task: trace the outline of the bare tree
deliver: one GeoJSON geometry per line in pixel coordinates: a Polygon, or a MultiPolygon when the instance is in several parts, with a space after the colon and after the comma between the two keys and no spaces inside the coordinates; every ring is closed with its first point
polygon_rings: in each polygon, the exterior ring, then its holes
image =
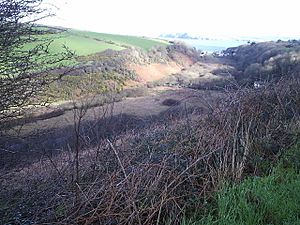
{"type": "Polygon", "coordinates": [[[36,23],[46,17],[52,16],[51,12],[42,7],[43,0],[0,0],[0,124],[4,124],[9,118],[13,118],[21,114],[24,107],[37,102],[36,96],[51,82],[59,78],[64,74],[63,70],[57,70],[61,73],[52,73],[53,69],[63,68],[64,64],[74,55],[64,46],[62,46],[62,51],[56,52],[51,51],[50,47],[55,33],[62,32],[62,30],[53,28],[44,27],[36,23]]]}

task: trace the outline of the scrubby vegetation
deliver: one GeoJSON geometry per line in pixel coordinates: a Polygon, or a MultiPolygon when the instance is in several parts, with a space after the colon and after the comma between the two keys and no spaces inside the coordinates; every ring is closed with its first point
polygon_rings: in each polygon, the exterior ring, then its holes
{"type": "MultiPolygon", "coordinates": [[[[185,112],[177,114],[175,119],[168,120],[164,119],[141,130],[128,131],[122,135],[103,139],[101,133],[94,131],[88,137],[86,129],[93,129],[97,126],[80,126],[80,122],[85,110],[79,108],[76,112],[75,136],[73,150],[46,159],[26,167],[19,171],[5,174],[2,178],[1,187],[1,216],[3,223],[21,223],[98,224],[181,224],[184,217],[192,218],[197,211],[208,212],[208,218],[204,217],[202,221],[216,221],[223,225],[230,221],[237,224],[243,215],[252,221],[281,222],[297,222],[297,216],[291,216],[277,206],[283,199],[276,198],[272,204],[267,194],[285,193],[286,199],[297,197],[297,192],[283,192],[284,188],[298,188],[297,169],[288,171],[284,177],[273,166],[279,162],[284,171],[292,163],[298,163],[298,160],[289,149],[294,145],[299,137],[300,83],[298,78],[271,83],[262,89],[244,89],[228,92],[225,98],[221,98],[218,104],[210,109],[208,114],[193,114],[187,118],[185,112]],[[239,182],[247,177],[262,176],[271,176],[264,178],[250,178],[235,186],[219,186],[225,182],[239,182]],[[227,199],[235,201],[237,206],[244,206],[244,211],[240,208],[236,213],[228,204],[227,199]],[[264,210],[254,218],[250,218],[250,214],[260,209],[264,210]],[[260,190],[266,190],[264,197],[260,196],[260,190]],[[251,203],[244,202],[245,198],[250,198],[251,203]],[[211,203],[212,211],[206,211],[211,203]],[[219,195],[214,192],[220,188],[219,195]],[[229,217],[217,217],[225,214],[229,217]],[[220,196],[213,201],[215,195],[220,196]],[[243,190],[249,190],[245,195],[243,190]]],[[[291,212],[298,206],[297,200],[290,200],[289,205],[291,212]]]]}
{"type": "Polygon", "coordinates": [[[236,70],[233,74],[238,81],[242,84],[252,84],[256,81],[268,81],[276,79],[280,79],[282,77],[287,77],[299,74],[300,69],[299,65],[300,57],[300,42],[295,40],[287,41],[282,41],[278,40],[277,42],[270,42],[254,43],[247,45],[227,49],[224,53],[225,58],[231,58],[234,62],[233,64],[236,70]]]}
{"type": "Polygon", "coordinates": [[[126,78],[125,76],[123,77],[118,74],[114,74],[112,73],[108,74],[102,73],[91,73],[84,76],[68,75],[62,78],[57,81],[50,84],[49,86],[41,96],[46,102],[54,102],[66,100],[67,101],[83,98],[91,97],[96,95],[103,94],[110,92],[113,93],[117,93],[121,91],[123,85],[126,78]]]}
{"type": "MultiPolygon", "coordinates": [[[[48,74],[53,78],[62,77],[61,79],[52,79],[57,81],[49,83],[50,87],[40,92],[38,98],[34,98],[34,102],[38,99],[46,100],[48,103],[51,102],[66,100],[71,100],[77,97],[85,97],[89,95],[104,93],[113,89],[119,91],[126,80],[135,78],[135,73],[127,68],[124,64],[130,62],[143,63],[158,60],[162,60],[163,57],[158,57],[157,53],[165,49],[169,44],[160,40],[149,39],[144,37],[124,36],[120,35],[106,34],[68,29],[45,27],[38,26],[34,28],[38,31],[35,39],[24,43],[21,47],[22,51],[26,54],[34,49],[38,49],[47,43],[47,45],[44,50],[48,53],[43,55],[43,59],[48,61],[39,64],[39,66],[34,65],[42,71],[46,69],[48,74]],[[70,57],[64,61],[63,66],[55,61],[61,62],[57,58],[64,53],[65,48],[76,54],[76,57],[70,57]],[[64,78],[61,74],[67,74],[64,78]],[[43,63],[43,68],[40,67],[43,63]],[[96,81],[95,84],[92,80],[96,81]]],[[[36,57],[31,60],[37,60],[36,57]]]]}
{"type": "MultiPolygon", "coordinates": [[[[77,57],[78,65],[70,68],[68,74],[50,85],[48,89],[41,95],[42,99],[52,102],[64,100],[72,100],[76,97],[86,97],[90,95],[105,93],[113,89],[120,93],[125,81],[132,80],[138,80],[136,72],[129,67],[132,65],[148,65],[154,63],[159,63],[163,65],[172,62],[176,63],[179,65],[185,64],[181,60],[180,55],[190,58],[192,62],[196,62],[199,58],[199,55],[197,51],[184,45],[170,45],[164,47],[160,46],[154,47],[146,51],[140,48],[131,48],[120,51],[107,50],[100,53],[77,57]]],[[[53,74],[60,74],[62,70],[53,70],[53,74]]],[[[125,92],[129,92],[129,90],[125,90],[125,92]]]]}
{"type": "Polygon", "coordinates": [[[194,219],[186,220],[181,224],[187,225],[232,224],[243,224],[247,225],[256,224],[300,224],[300,218],[299,212],[300,204],[300,178],[299,163],[300,151],[299,144],[294,146],[282,155],[278,163],[274,165],[270,168],[270,174],[263,177],[252,177],[248,178],[239,184],[225,184],[221,186],[219,191],[215,193],[211,201],[207,204],[207,208],[200,213],[194,219]]]}
{"type": "MultiPolygon", "coordinates": [[[[299,172],[300,97],[299,58],[300,46],[298,41],[255,43],[226,50],[221,56],[203,54],[195,49],[176,43],[169,44],[152,39],[41,27],[31,22],[21,24],[12,13],[6,13],[7,18],[1,21],[0,27],[8,37],[1,39],[0,76],[1,85],[0,130],[0,224],[144,224],[186,224],[299,224],[300,193],[299,172]],[[125,97],[144,96],[138,101],[120,102],[115,115],[114,106],[125,97]],[[32,106],[41,102],[52,103],[48,108],[40,105],[37,109],[32,106]],[[65,56],[61,51],[60,45],[65,44],[65,56]],[[150,75],[144,70],[148,68],[153,69],[150,75]],[[78,52],[75,58],[70,49],[78,52]],[[167,88],[154,86],[173,86],[167,88]],[[166,93],[162,99],[161,91],[166,93]],[[148,100],[144,95],[149,94],[148,100]],[[58,65],[62,61],[67,63],[58,65]]],[[[1,1],[1,7],[9,12],[22,9],[27,16],[41,13],[39,7],[42,0],[19,0],[14,2],[1,1]]]]}

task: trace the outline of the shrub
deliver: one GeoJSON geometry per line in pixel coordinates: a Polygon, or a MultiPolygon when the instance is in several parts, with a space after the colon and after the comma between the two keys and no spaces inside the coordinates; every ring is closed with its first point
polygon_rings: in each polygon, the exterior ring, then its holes
{"type": "Polygon", "coordinates": [[[179,100],[171,99],[165,99],[162,103],[162,105],[169,106],[175,106],[180,104],[180,101],[179,100]]]}
{"type": "Polygon", "coordinates": [[[299,162],[299,156],[296,160],[290,155],[299,155],[300,151],[299,145],[291,149],[288,154],[284,154],[283,159],[273,170],[271,174],[265,177],[252,177],[245,180],[239,184],[225,184],[218,192],[215,197],[215,201],[211,203],[210,208],[204,215],[198,215],[198,219],[187,221],[183,224],[197,225],[204,224],[210,225],[211,224],[242,224],[246,225],[259,224],[299,224],[300,218],[299,212],[300,204],[300,185],[299,162]]]}
{"type": "MultiPolygon", "coordinates": [[[[180,224],[184,215],[199,210],[204,210],[207,206],[207,201],[220,184],[225,180],[232,181],[241,181],[246,174],[256,175],[267,174],[272,171],[262,171],[261,165],[264,161],[273,164],[294,142],[294,131],[300,130],[299,116],[300,108],[300,82],[299,79],[283,80],[260,89],[243,89],[236,91],[230,91],[207,115],[195,116],[187,116],[170,124],[164,121],[139,131],[130,131],[115,140],[99,140],[93,148],[89,143],[96,138],[96,134],[90,137],[86,136],[83,129],[80,136],[81,144],[78,185],[74,188],[74,165],[72,152],[66,153],[57,157],[32,166],[14,175],[17,180],[13,183],[2,183],[2,190],[10,190],[1,193],[1,197],[13,196],[21,192],[23,201],[10,211],[11,223],[15,222],[13,212],[25,211],[22,215],[33,223],[92,224],[180,224]],[[34,213],[26,213],[26,210],[35,211],[33,206],[26,201],[28,196],[32,196],[39,209],[34,213]],[[20,204],[28,207],[18,208],[20,204]],[[54,195],[48,193],[60,193],[54,195]]],[[[239,195],[242,189],[229,187],[228,191],[234,193],[227,199],[236,201],[238,206],[244,204],[243,199],[250,195],[239,195]]],[[[276,184],[273,178],[255,181],[254,187],[246,181],[244,189],[249,187],[254,191],[262,191],[264,188],[255,189],[255,184],[262,188],[264,183],[276,184]]],[[[283,193],[282,185],[278,184],[279,190],[271,189],[273,195],[277,193],[283,193]]],[[[266,201],[258,199],[254,195],[250,197],[254,205],[258,201],[266,201]]],[[[224,201],[224,210],[226,216],[230,206],[224,201]]],[[[292,181],[288,186],[294,189],[296,182],[292,181]]],[[[293,200],[298,201],[297,192],[293,200]]],[[[247,209],[252,212],[251,204],[247,209]]],[[[247,218],[252,219],[250,213],[247,218]]]]}

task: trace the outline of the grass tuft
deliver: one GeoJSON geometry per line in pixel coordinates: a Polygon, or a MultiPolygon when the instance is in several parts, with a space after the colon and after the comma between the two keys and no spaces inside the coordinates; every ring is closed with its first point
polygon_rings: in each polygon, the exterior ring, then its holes
{"type": "Polygon", "coordinates": [[[270,224],[295,224],[293,225],[300,224],[300,184],[299,161],[299,157],[295,160],[300,153],[300,148],[298,144],[290,150],[283,156],[278,166],[275,167],[271,175],[264,177],[255,177],[249,178],[238,184],[225,184],[216,195],[215,200],[215,204],[205,216],[202,215],[197,218],[183,221],[182,225],[211,225],[215,224],[222,225],[237,225],[270,224]]]}

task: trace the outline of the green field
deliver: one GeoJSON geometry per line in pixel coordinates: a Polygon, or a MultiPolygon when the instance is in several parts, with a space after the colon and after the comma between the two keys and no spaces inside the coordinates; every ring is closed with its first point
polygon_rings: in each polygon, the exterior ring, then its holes
{"type": "Polygon", "coordinates": [[[141,48],[145,50],[148,50],[153,47],[158,45],[162,45],[166,46],[168,44],[165,42],[160,41],[162,40],[156,40],[148,38],[143,37],[129,36],[110,34],[97,33],[93,32],[81,31],[70,30],[72,31],[69,31],[71,35],[75,35],[92,39],[97,40],[101,40],[104,42],[111,42],[115,43],[113,45],[126,47],[134,47],[141,48]]]}
{"type": "MultiPolygon", "coordinates": [[[[71,29],[67,29],[67,30],[53,34],[49,34],[38,36],[38,40],[41,40],[25,44],[22,48],[24,54],[41,44],[45,47],[50,41],[48,52],[50,53],[47,58],[50,62],[52,57],[59,57],[61,53],[67,53],[63,47],[64,45],[71,51],[75,53],[75,56],[85,56],[90,55],[104,51],[110,49],[118,51],[128,48],[132,47],[142,49],[147,51],[156,46],[167,46],[168,42],[157,39],[148,38],[144,37],[130,36],[109,34],[99,33],[86,31],[82,31],[71,29]]],[[[74,59],[64,60],[63,65],[67,66],[79,64],[75,57],[74,59]]],[[[55,67],[56,63],[53,64],[49,65],[55,67]]],[[[47,29],[45,28],[38,28],[41,29],[47,29]]]]}
{"type": "Polygon", "coordinates": [[[143,37],[129,36],[99,33],[86,31],[81,31],[70,29],[62,33],[49,36],[49,39],[53,39],[53,43],[51,45],[51,50],[54,52],[58,52],[62,50],[62,46],[66,45],[70,50],[75,51],[76,54],[80,56],[92,54],[103,51],[109,49],[118,50],[122,50],[129,47],[141,48],[145,50],[148,50],[155,46],[165,46],[169,43],[153,39],[143,37]]]}
{"type": "Polygon", "coordinates": [[[67,32],[63,33],[65,34],[62,34],[58,37],[56,37],[51,45],[51,49],[55,51],[53,52],[58,52],[62,47],[62,45],[65,45],[71,49],[69,50],[75,51],[76,54],[80,56],[85,55],[93,54],[94,53],[101,52],[108,49],[119,50],[125,49],[121,47],[116,45],[98,41],[91,38],[85,37],[84,37],[67,32]]]}

